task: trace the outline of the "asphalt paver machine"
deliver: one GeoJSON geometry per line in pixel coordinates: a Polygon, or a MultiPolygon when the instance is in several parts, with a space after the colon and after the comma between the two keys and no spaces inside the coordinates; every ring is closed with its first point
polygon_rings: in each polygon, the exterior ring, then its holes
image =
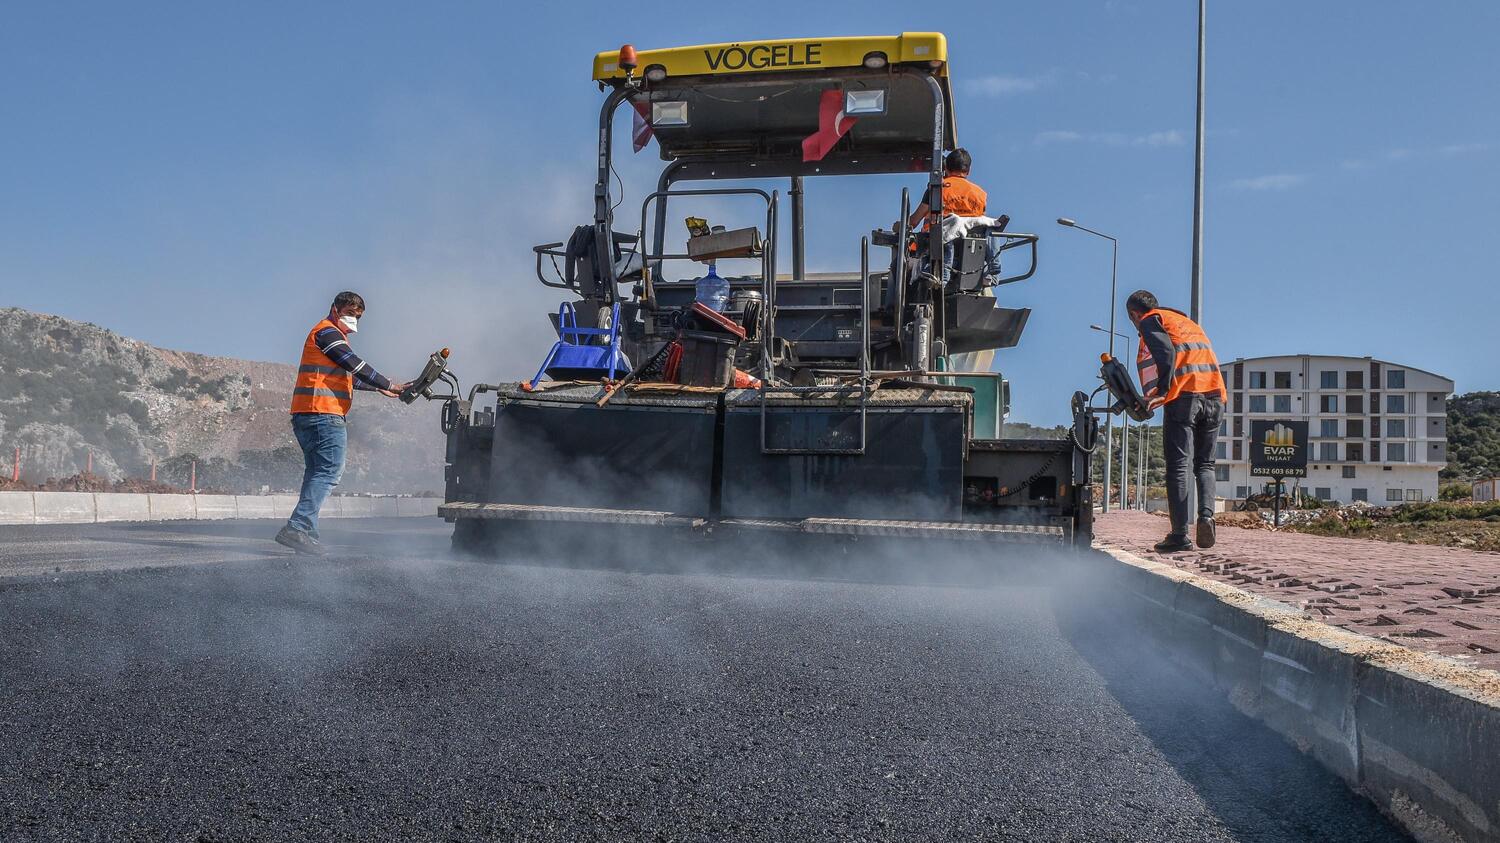
{"type": "Polygon", "coordinates": [[[1036,272],[1037,236],[1005,232],[1003,218],[951,238],[905,228],[914,206],[926,195],[940,217],[943,155],[956,146],[946,39],[936,32],[895,36],[767,41],[637,51],[630,46],[596,55],[592,76],[606,95],[599,115],[594,217],[564,240],[535,247],[537,279],[559,291],[558,343],[533,381],[475,386],[466,397],[442,395],[448,483],[440,515],[455,524],[454,545],[465,548],[629,531],[684,541],[809,538],[855,547],[874,539],[1086,543],[1091,539],[1090,458],[1099,427],[1087,395],[1074,394],[1071,436],[1053,440],[1003,438],[1009,386],[989,365],[993,352],[1018,344],[1030,310],[1005,306],[995,292],[1036,272]],[[904,172],[926,174],[922,196],[903,191],[873,218],[900,221],[847,244],[848,272],[805,272],[809,234],[803,218],[804,184],[904,172]],[[612,175],[617,143],[656,144],[663,162],[656,188],[621,227],[612,175]],[[690,218],[684,233],[669,203],[751,203],[755,225],[727,231],[690,218]],[[752,267],[743,275],[725,270],[721,308],[694,302],[707,262],[752,267]],[[617,138],[615,114],[633,109],[633,138],[617,138]],[[1022,270],[996,275],[985,244],[1022,270]],[[777,274],[784,248],[791,272],[777,274]]]}

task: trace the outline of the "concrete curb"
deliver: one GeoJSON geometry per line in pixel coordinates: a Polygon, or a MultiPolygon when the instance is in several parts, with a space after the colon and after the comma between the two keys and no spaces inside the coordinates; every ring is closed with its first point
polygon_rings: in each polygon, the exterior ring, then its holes
{"type": "MultiPolygon", "coordinates": [[[[298,497],[287,495],[251,496],[218,495],[0,491],[0,525],[22,525],[239,519],[284,519],[291,513],[298,497]]],[[[321,517],[436,517],[440,500],[434,498],[333,496],[328,498],[321,517]]]]}
{"type": "Polygon", "coordinates": [[[1204,675],[1241,711],[1269,725],[1369,797],[1423,843],[1500,841],[1500,674],[1373,639],[1312,620],[1289,606],[1107,546],[1095,545],[1107,556],[1087,555],[1125,592],[1134,596],[1145,627],[1186,666],[1204,675]]]}

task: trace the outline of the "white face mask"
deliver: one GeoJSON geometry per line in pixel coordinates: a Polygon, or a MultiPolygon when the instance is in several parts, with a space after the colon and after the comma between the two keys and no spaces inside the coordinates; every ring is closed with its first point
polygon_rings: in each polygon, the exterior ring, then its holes
{"type": "Polygon", "coordinates": [[[357,317],[350,315],[344,315],[340,317],[339,322],[344,326],[348,333],[353,333],[357,332],[357,327],[358,321],[357,317]]]}

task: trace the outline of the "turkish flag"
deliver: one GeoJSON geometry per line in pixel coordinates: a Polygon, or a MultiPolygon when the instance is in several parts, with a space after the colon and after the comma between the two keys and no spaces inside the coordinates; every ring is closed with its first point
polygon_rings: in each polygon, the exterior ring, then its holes
{"type": "Polygon", "coordinates": [[[633,151],[638,153],[641,149],[645,147],[653,136],[653,129],[650,123],[650,103],[643,101],[632,101],[635,112],[633,119],[633,151]]]}
{"type": "Polygon", "coordinates": [[[857,118],[845,116],[843,112],[843,92],[838,89],[822,91],[819,107],[819,130],[802,141],[803,162],[820,161],[834,148],[838,141],[856,122],[857,118]]]}

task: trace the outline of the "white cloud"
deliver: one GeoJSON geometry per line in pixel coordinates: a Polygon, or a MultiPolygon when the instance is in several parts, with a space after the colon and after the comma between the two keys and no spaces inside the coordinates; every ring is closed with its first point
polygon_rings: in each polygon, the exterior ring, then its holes
{"type": "Polygon", "coordinates": [[[1404,147],[1390,148],[1375,154],[1359,158],[1346,159],[1340,162],[1340,168],[1347,170],[1362,170],[1377,166],[1394,164],[1437,157],[1451,157],[1488,151],[1492,148],[1492,144],[1481,142],[1460,142],[1431,147],[1410,148],[1404,147]]]}
{"type": "Polygon", "coordinates": [[[1080,141],[1084,139],[1084,135],[1078,132],[1061,130],[1039,132],[1035,137],[1035,143],[1038,145],[1046,145],[1054,143],[1063,143],[1080,141]]]}
{"type": "Polygon", "coordinates": [[[1042,81],[1039,77],[1029,77],[998,75],[991,75],[966,81],[966,86],[971,93],[987,96],[999,97],[1032,92],[1041,87],[1042,81]]]}
{"type": "Polygon", "coordinates": [[[1155,147],[1164,146],[1175,146],[1182,145],[1184,141],[1183,134],[1176,130],[1169,130],[1150,133],[1134,140],[1135,144],[1155,147]]]}
{"type": "Polygon", "coordinates": [[[1279,173],[1254,177],[1237,179],[1229,183],[1230,189],[1252,191],[1283,191],[1299,186],[1307,181],[1307,176],[1300,174],[1279,173]]]}
{"type": "Polygon", "coordinates": [[[1121,147],[1156,147],[1178,146],[1184,143],[1185,137],[1180,131],[1174,130],[1157,131],[1136,135],[1120,132],[1092,132],[1088,133],[1069,130],[1051,130],[1037,133],[1034,138],[1035,145],[1040,146],[1062,143],[1087,143],[1121,147]]]}

